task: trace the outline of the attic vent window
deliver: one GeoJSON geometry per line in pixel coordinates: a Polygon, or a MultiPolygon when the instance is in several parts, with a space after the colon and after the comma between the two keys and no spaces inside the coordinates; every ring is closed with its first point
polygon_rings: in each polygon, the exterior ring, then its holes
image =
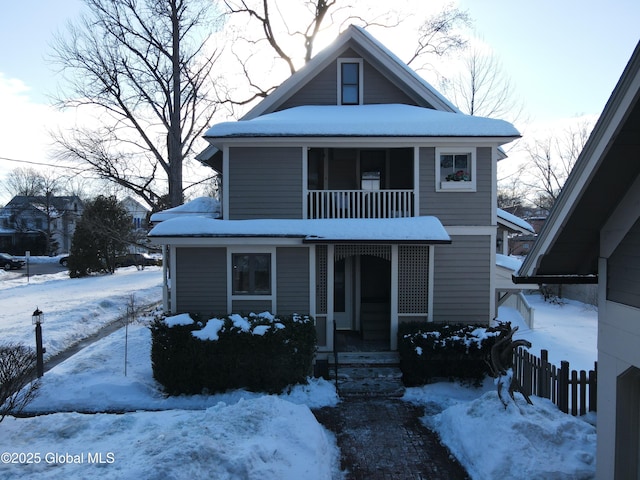
{"type": "Polygon", "coordinates": [[[341,105],[357,105],[362,103],[362,61],[359,59],[340,59],[338,72],[339,76],[338,82],[339,88],[339,97],[341,105]]]}

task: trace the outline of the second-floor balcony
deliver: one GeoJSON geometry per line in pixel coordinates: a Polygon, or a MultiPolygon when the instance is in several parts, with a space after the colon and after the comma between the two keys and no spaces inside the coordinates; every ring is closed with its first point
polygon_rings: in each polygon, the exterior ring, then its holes
{"type": "Polygon", "coordinates": [[[390,190],[309,190],[307,194],[307,214],[309,219],[356,218],[387,218],[410,217],[415,216],[414,190],[390,190]]]}

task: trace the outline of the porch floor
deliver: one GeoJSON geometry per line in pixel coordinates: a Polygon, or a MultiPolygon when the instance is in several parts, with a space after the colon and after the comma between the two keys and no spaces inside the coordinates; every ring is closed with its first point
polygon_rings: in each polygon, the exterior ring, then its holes
{"type": "Polygon", "coordinates": [[[390,342],[388,338],[378,339],[364,339],[359,331],[339,331],[336,332],[335,344],[338,352],[356,352],[361,351],[370,352],[389,351],[390,342]]]}

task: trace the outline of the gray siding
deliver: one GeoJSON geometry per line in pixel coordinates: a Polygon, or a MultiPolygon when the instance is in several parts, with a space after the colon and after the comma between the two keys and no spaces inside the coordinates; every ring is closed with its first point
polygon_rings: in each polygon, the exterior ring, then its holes
{"type": "Polygon", "coordinates": [[[363,104],[381,104],[394,103],[414,105],[416,104],[408,95],[389,80],[388,77],[380,73],[381,72],[366,61],[364,62],[363,97],[363,104]]]}
{"type": "Polygon", "coordinates": [[[177,248],[176,253],[176,271],[173,279],[176,292],[176,299],[175,313],[192,313],[206,316],[227,314],[226,254],[226,248],[177,248]]]}
{"type": "Polygon", "coordinates": [[[451,245],[435,247],[433,321],[440,322],[487,323],[491,320],[490,303],[491,296],[490,287],[490,275],[491,269],[489,252],[492,247],[490,236],[453,236],[451,245]]]}
{"type": "Polygon", "coordinates": [[[303,88],[294,94],[277,109],[282,110],[296,106],[313,105],[337,105],[337,62],[332,62],[331,64],[303,86],[303,88]]]}
{"type": "MultiPolygon", "coordinates": [[[[331,63],[280,106],[278,110],[305,105],[336,105],[338,88],[337,81],[337,59],[331,63]]],[[[369,104],[398,103],[416,105],[415,101],[400,88],[389,80],[389,76],[381,72],[369,62],[365,58],[363,64],[363,103],[369,104]]],[[[360,54],[349,48],[338,58],[363,58],[360,54]]]]}
{"type": "Polygon", "coordinates": [[[229,174],[229,219],[274,218],[302,218],[302,148],[264,147],[239,147],[230,149],[229,174]]]}
{"type": "Polygon", "coordinates": [[[276,258],[277,292],[277,313],[280,315],[288,315],[293,313],[304,314],[310,314],[309,255],[309,249],[292,247],[288,248],[283,247],[277,249],[276,258]]]}
{"type": "Polygon", "coordinates": [[[493,167],[490,147],[477,148],[476,159],[477,163],[476,172],[476,178],[477,192],[450,192],[444,191],[436,192],[435,173],[436,164],[435,157],[435,148],[420,148],[419,161],[420,176],[419,180],[420,198],[420,215],[431,215],[439,218],[443,225],[474,226],[491,224],[492,200],[492,183],[493,167]]]}
{"type": "Polygon", "coordinates": [[[272,305],[271,300],[233,300],[232,304],[232,308],[233,312],[245,316],[249,315],[250,313],[254,313],[258,314],[264,312],[272,312],[272,305]]]}
{"type": "Polygon", "coordinates": [[[607,299],[616,302],[638,308],[640,308],[640,220],[638,220],[617,247],[609,259],[607,269],[607,299]]]}

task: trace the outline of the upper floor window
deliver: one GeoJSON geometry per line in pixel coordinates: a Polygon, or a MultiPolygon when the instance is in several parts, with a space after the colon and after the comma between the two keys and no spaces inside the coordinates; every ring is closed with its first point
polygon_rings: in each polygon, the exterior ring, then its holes
{"type": "Polygon", "coordinates": [[[436,149],[436,190],[459,191],[476,191],[476,168],[475,149],[465,150],[460,150],[436,149]]]}
{"type": "Polygon", "coordinates": [[[362,59],[338,59],[338,67],[339,104],[344,105],[357,105],[362,103],[362,59]]]}

